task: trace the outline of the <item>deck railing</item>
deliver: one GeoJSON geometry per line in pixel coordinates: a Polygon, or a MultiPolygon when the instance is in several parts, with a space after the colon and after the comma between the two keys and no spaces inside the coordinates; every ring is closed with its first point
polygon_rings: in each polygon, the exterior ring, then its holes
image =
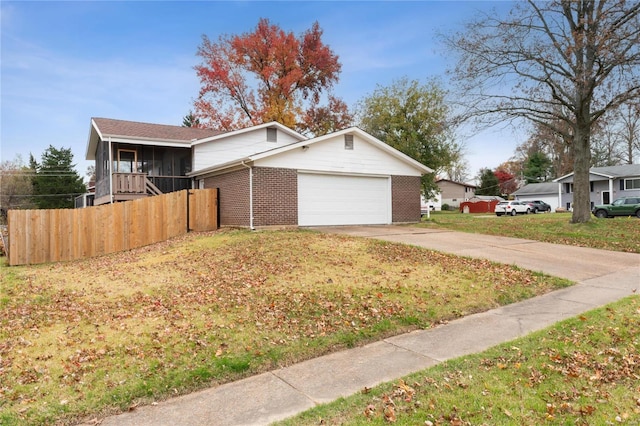
{"type": "Polygon", "coordinates": [[[113,194],[147,194],[147,175],[143,173],[113,173],[113,194]]]}

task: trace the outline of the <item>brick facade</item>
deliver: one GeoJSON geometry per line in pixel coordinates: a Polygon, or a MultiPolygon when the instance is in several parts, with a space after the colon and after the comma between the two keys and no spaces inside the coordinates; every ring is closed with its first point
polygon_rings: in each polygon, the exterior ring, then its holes
{"type": "Polygon", "coordinates": [[[297,225],[298,221],[298,201],[297,170],[280,168],[255,167],[253,176],[254,202],[254,226],[283,225],[297,225]]]}
{"type": "Polygon", "coordinates": [[[392,188],[392,222],[396,223],[407,222],[419,222],[421,217],[420,197],[421,185],[421,178],[416,176],[392,176],[391,180],[392,188]]]}
{"type": "Polygon", "coordinates": [[[250,227],[249,181],[249,169],[244,169],[204,179],[204,188],[219,188],[219,197],[220,215],[219,222],[221,226],[237,226],[250,227]]]}
{"type": "MultiPolygon", "coordinates": [[[[253,202],[254,226],[288,225],[296,226],[298,222],[298,197],[297,170],[280,168],[253,167],[253,202]]],[[[219,200],[220,212],[219,222],[221,226],[250,226],[249,179],[249,169],[243,169],[204,179],[204,188],[219,188],[220,192],[219,200]]],[[[420,177],[410,176],[391,176],[392,192],[392,223],[420,222],[420,177]]]]}

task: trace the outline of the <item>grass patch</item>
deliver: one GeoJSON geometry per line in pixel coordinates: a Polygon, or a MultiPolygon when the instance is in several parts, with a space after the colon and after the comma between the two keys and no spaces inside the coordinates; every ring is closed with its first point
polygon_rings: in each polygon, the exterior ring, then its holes
{"type": "Polygon", "coordinates": [[[582,425],[637,424],[640,417],[640,352],[640,297],[632,296],[614,304],[557,324],[549,328],[480,353],[445,362],[437,366],[347,398],[315,408],[276,425],[382,425],[392,422],[398,425],[582,425]]]}
{"type": "Polygon", "coordinates": [[[112,414],[137,404],[143,404],[255,374],[420,327],[427,328],[444,321],[571,285],[568,281],[482,260],[462,258],[411,246],[300,230],[254,232],[239,230],[196,235],[192,234],[156,245],[89,260],[34,266],[0,268],[2,309],[0,313],[0,424],[70,424],[88,416],[112,414]]]}
{"type": "Polygon", "coordinates": [[[513,237],[552,243],[634,253],[640,253],[640,220],[634,217],[619,217],[612,219],[593,219],[587,223],[579,224],[570,223],[571,213],[534,214],[513,217],[509,216],[498,217],[493,214],[463,214],[456,212],[433,212],[429,220],[425,218],[419,226],[431,227],[435,225],[456,231],[513,237]]]}

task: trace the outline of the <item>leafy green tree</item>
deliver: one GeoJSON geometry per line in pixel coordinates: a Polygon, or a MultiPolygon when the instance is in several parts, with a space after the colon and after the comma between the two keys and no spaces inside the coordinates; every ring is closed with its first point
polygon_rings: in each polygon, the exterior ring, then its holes
{"type": "Polygon", "coordinates": [[[403,77],[386,87],[378,85],[374,92],[360,101],[358,107],[358,119],[360,127],[375,137],[434,170],[435,174],[427,175],[423,178],[423,194],[429,198],[436,193],[435,175],[447,171],[461,161],[462,149],[454,140],[448,104],[445,100],[446,92],[436,80],[430,80],[425,84],[403,77]]]}
{"type": "Polygon", "coordinates": [[[500,183],[498,178],[495,173],[491,170],[487,168],[484,168],[479,171],[479,179],[480,183],[475,192],[476,195],[495,196],[500,196],[500,183]]]}
{"type": "Polygon", "coordinates": [[[41,163],[37,163],[32,155],[30,161],[31,165],[36,171],[33,181],[33,188],[34,202],[38,208],[45,209],[70,208],[74,208],[74,197],[86,192],[86,188],[81,177],[77,173],[72,163],[73,155],[70,148],[68,149],[62,148],[58,149],[50,145],[43,153],[41,159],[41,163]]]}
{"type": "Polygon", "coordinates": [[[552,162],[546,154],[541,151],[535,151],[524,161],[523,168],[523,172],[526,183],[535,183],[548,181],[551,176],[552,162]]]}

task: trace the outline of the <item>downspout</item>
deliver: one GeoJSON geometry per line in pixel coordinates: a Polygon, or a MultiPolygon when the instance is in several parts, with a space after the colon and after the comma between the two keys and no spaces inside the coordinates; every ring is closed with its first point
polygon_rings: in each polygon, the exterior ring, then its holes
{"type": "Polygon", "coordinates": [[[254,224],[253,205],[253,180],[252,167],[245,164],[244,159],[241,163],[243,166],[249,169],[249,194],[250,200],[249,198],[250,222],[250,228],[251,230],[255,230],[254,224]]]}
{"type": "Polygon", "coordinates": [[[113,191],[113,187],[112,176],[113,172],[112,169],[113,163],[112,146],[111,137],[108,138],[109,160],[108,168],[109,180],[109,187],[110,203],[113,204],[114,200],[113,191]]]}

